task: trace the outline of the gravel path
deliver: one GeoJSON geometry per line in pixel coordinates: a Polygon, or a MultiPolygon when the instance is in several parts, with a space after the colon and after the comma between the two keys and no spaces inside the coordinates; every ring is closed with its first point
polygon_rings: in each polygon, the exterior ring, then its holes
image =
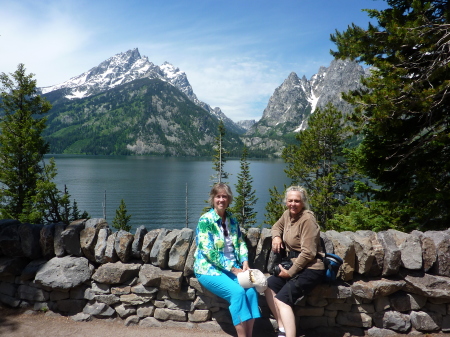
{"type": "MultiPolygon", "coordinates": [[[[102,337],[179,337],[230,337],[234,336],[234,332],[214,331],[209,331],[205,330],[173,327],[163,328],[132,326],[125,326],[122,320],[107,320],[95,319],[89,322],[76,322],[69,318],[55,314],[21,310],[15,309],[8,309],[0,307],[0,337],[85,337],[89,336],[102,337]]],[[[274,336],[273,332],[261,327],[255,326],[253,337],[263,337],[274,336]]],[[[450,334],[425,334],[395,335],[402,337],[420,336],[421,337],[450,337],[450,334]]],[[[298,336],[313,337],[328,337],[308,334],[298,336]]],[[[356,337],[348,334],[341,337],[356,337]]]]}
{"type": "Polygon", "coordinates": [[[102,337],[111,337],[115,336],[126,337],[175,337],[179,336],[188,337],[231,337],[232,335],[222,332],[213,332],[205,330],[176,328],[154,328],[134,326],[125,326],[122,321],[107,321],[98,319],[88,322],[76,322],[69,318],[57,315],[47,315],[43,313],[26,311],[26,312],[14,309],[0,309],[0,337],[85,337],[89,336],[102,337]]]}

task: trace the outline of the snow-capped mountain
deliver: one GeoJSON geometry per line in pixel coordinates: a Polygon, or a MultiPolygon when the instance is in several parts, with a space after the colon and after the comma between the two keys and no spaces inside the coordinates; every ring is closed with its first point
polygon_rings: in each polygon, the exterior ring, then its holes
{"type": "Polygon", "coordinates": [[[369,76],[369,70],[364,68],[355,62],[347,60],[333,60],[329,67],[320,67],[318,73],[312,76],[308,81],[305,76],[300,79],[294,71],[288,77],[274,92],[269,101],[261,119],[252,126],[246,134],[245,144],[252,149],[266,150],[271,149],[279,155],[284,145],[282,141],[269,138],[268,135],[276,135],[281,137],[288,133],[304,130],[307,126],[308,117],[317,108],[324,108],[329,101],[338,109],[344,113],[349,112],[353,107],[342,99],[342,93],[361,88],[361,77],[369,76]]]}
{"type": "Polygon", "coordinates": [[[159,79],[169,83],[178,89],[183,93],[193,102],[207,111],[214,116],[223,120],[226,127],[234,132],[241,133],[246,131],[236,124],[230,119],[218,108],[213,108],[209,105],[199,100],[193,91],[185,73],[178,68],[167,62],[158,66],[149,61],[148,57],[140,55],[138,48],[135,48],[126,52],[117,54],[102,62],[97,66],[60,84],[40,88],[41,94],[48,94],[59,90],[65,98],[70,100],[88,97],[100,93],[141,78],[159,79]]]}
{"type": "Polygon", "coordinates": [[[146,77],[151,78],[158,78],[162,79],[164,76],[160,68],[149,61],[147,57],[141,57],[137,48],[124,53],[120,53],[104,61],[97,66],[90,69],[82,74],[72,78],[60,84],[40,88],[43,95],[57,90],[64,89],[65,97],[69,99],[83,98],[88,97],[113,88],[119,85],[127,83],[137,79],[146,77]]]}

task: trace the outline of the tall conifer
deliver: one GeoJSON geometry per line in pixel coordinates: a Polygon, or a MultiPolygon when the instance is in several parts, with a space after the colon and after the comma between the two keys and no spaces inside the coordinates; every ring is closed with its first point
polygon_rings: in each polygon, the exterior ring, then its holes
{"type": "Polygon", "coordinates": [[[343,97],[358,108],[352,118],[364,138],[360,150],[360,167],[381,189],[375,196],[378,201],[389,201],[391,206],[404,212],[403,222],[429,229],[447,228],[450,220],[450,133],[450,84],[449,51],[450,33],[448,28],[450,23],[450,13],[448,1],[419,1],[387,0],[390,8],[381,11],[368,10],[369,16],[377,20],[379,25],[363,28],[353,25],[343,32],[336,32],[331,38],[338,50],[331,53],[338,58],[350,58],[374,66],[371,77],[363,80],[366,89],[353,92],[343,97]]]}
{"type": "Polygon", "coordinates": [[[0,110],[2,114],[0,121],[0,163],[2,168],[0,172],[0,183],[4,186],[0,189],[1,213],[2,218],[28,218],[26,213],[31,210],[26,206],[32,203],[31,198],[36,195],[37,181],[43,169],[40,164],[48,148],[42,134],[46,126],[46,117],[41,117],[51,109],[50,103],[37,94],[36,82],[33,78],[33,74],[27,74],[24,64],[19,64],[17,70],[9,76],[3,72],[0,76],[1,89],[0,110]]]}
{"type": "Polygon", "coordinates": [[[224,171],[224,165],[226,161],[226,156],[228,155],[228,151],[224,148],[223,144],[226,131],[224,124],[222,120],[220,120],[218,126],[218,134],[215,139],[214,151],[213,158],[213,169],[217,172],[212,178],[215,183],[221,183],[223,179],[227,179],[230,174],[224,171]]]}
{"type": "Polygon", "coordinates": [[[114,219],[113,220],[113,225],[112,225],[115,229],[120,230],[130,231],[132,226],[127,223],[131,220],[131,215],[128,215],[127,212],[126,205],[124,199],[121,199],[121,202],[118,209],[116,209],[116,214],[114,219]]]}
{"type": "MultiPolygon", "coordinates": [[[[277,189],[275,185],[272,190],[269,188],[270,199],[265,208],[267,212],[264,214],[265,216],[264,224],[266,224],[270,226],[274,225],[277,220],[281,217],[283,213],[286,209],[285,204],[283,201],[284,196],[282,191],[281,194],[277,189]]],[[[284,189],[288,188],[284,185],[284,189]]]]}
{"type": "Polygon", "coordinates": [[[233,202],[232,212],[236,217],[241,227],[246,228],[252,227],[256,222],[256,214],[253,209],[253,207],[257,201],[255,190],[252,189],[253,179],[250,174],[249,162],[247,161],[248,151],[247,147],[244,145],[240,161],[240,172],[238,175],[238,181],[235,185],[237,194],[233,202]]]}
{"type": "Polygon", "coordinates": [[[343,123],[342,113],[329,103],[323,110],[318,109],[309,117],[307,129],[299,132],[296,136],[298,143],[290,145],[283,150],[282,156],[287,164],[286,172],[292,183],[304,186],[310,195],[311,206],[320,224],[326,226],[327,220],[331,219],[338,206],[343,204],[345,197],[352,195],[353,177],[349,173],[346,160],[343,153],[349,135],[343,123]]]}

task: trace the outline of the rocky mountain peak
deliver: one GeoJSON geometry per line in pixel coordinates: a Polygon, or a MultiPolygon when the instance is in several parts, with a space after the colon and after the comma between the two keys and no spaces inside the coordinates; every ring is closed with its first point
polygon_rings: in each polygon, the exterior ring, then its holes
{"type": "Polygon", "coordinates": [[[47,94],[55,91],[60,90],[59,96],[70,100],[73,99],[85,98],[100,93],[141,78],[159,79],[168,82],[182,92],[193,102],[217,118],[222,119],[226,127],[234,132],[242,134],[246,130],[236,124],[223,113],[220,108],[213,109],[210,105],[199,100],[195,94],[189,82],[185,72],[166,61],[160,67],[149,61],[147,57],[140,54],[138,48],[134,48],[124,52],[116,54],[87,71],[60,84],[47,87],[39,88],[41,94],[47,94]]]}
{"type": "Polygon", "coordinates": [[[345,113],[351,111],[352,107],[342,99],[342,93],[361,88],[361,77],[368,76],[368,71],[363,69],[358,63],[348,60],[333,60],[329,67],[320,67],[317,73],[308,80],[303,75],[301,79],[292,71],[279,87],[275,89],[263,113],[262,118],[251,127],[246,134],[247,144],[250,148],[267,150],[272,147],[274,152],[279,153],[282,145],[266,137],[275,134],[281,137],[286,134],[303,130],[307,127],[307,121],[310,114],[314,112],[316,108],[323,108],[330,102],[338,109],[345,113]],[[258,138],[256,142],[254,137],[258,138]]]}

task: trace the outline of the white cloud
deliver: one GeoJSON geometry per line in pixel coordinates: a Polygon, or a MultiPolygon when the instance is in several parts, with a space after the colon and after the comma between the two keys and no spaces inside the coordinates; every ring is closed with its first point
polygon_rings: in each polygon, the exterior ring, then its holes
{"type": "MultiPolygon", "coordinates": [[[[117,2],[77,0],[58,1],[54,0],[38,1],[32,0],[10,1],[0,0],[0,72],[13,72],[19,63],[24,63],[28,72],[36,73],[38,87],[58,84],[86,71],[115,54],[137,47],[152,62],[160,66],[166,60],[185,72],[198,98],[214,107],[218,106],[229,117],[235,121],[246,119],[259,119],[275,89],[294,71],[299,75],[309,77],[317,72],[320,66],[328,66],[331,60],[329,49],[328,35],[331,31],[316,19],[306,25],[293,10],[288,13],[282,8],[272,4],[264,10],[264,6],[255,11],[248,11],[246,2],[239,3],[238,13],[230,4],[211,2],[186,3],[175,1],[141,3],[133,0],[128,3],[117,2]],[[320,27],[325,38],[317,36],[320,27]],[[216,10],[205,16],[207,8],[216,10]]],[[[296,9],[297,1],[287,1],[296,9]]],[[[312,16],[303,11],[303,18],[312,16]]]]}
{"type": "Polygon", "coordinates": [[[3,4],[0,13],[0,45],[3,51],[0,60],[0,71],[5,72],[11,72],[15,71],[19,63],[24,63],[28,71],[35,74],[39,86],[54,84],[62,79],[61,71],[71,67],[77,52],[90,39],[90,33],[64,8],[59,8],[54,6],[42,8],[39,2],[24,4],[17,2],[12,2],[7,4],[3,4]],[[41,83],[40,79],[45,79],[45,83],[41,83]]]}
{"type": "Polygon", "coordinates": [[[183,65],[193,88],[199,98],[214,107],[218,106],[230,118],[235,121],[246,119],[259,119],[262,115],[263,110],[275,88],[281,84],[283,75],[273,69],[279,66],[264,60],[256,60],[246,57],[230,59],[225,58],[204,60],[203,64],[187,64],[183,65]]]}

